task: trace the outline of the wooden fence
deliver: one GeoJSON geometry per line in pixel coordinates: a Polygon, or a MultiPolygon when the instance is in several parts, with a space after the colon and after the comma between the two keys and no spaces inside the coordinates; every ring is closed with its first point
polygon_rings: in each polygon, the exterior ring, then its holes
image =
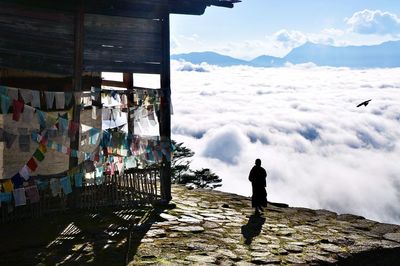
{"type": "Polygon", "coordinates": [[[74,188],[72,193],[68,195],[62,194],[56,197],[52,197],[50,189],[39,191],[41,200],[37,203],[29,204],[22,206],[14,207],[14,202],[6,203],[3,202],[0,209],[0,222],[4,223],[21,220],[26,218],[39,217],[46,214],[76,209],[97,209],[103,207],[114,207],[118,208],[133,207],[142,204],[153,204],[159,202],[161,199],[159,180],[159,169],[130,169],[121,174],[103,176],[101,182],[97,179],[85,179],[82,188],[74,188]]]}

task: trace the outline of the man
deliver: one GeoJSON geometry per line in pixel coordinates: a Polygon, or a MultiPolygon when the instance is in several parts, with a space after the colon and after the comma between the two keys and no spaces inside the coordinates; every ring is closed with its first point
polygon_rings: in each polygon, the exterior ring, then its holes
{"type": "Polygon", "coordinates": [[[260,215],[263,210],[262,206],[266,206],[267,202],[266,195],[267,197],[266,190],[266,180],[267,174],[265,170],[261,165],[261,161],[260,159],[256,159],[255,164],[251,170],[249,176],[249,180],[251,181],[252,185],[252,205],[255,209],[255,213],[256,215],[260,215]]]}

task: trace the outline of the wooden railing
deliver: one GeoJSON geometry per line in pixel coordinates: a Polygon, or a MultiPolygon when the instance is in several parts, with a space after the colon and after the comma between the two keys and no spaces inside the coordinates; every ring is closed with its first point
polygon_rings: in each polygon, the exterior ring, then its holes
{"type": "Polygon", "coordinates": [[[27,205],[14,207],[14,202],[6,203],[2,203],[0,210],[0,222],[5,223],[33,217],[39,217],[45,214],[76,209],[95,209],[103,207],[113,207],[120,208],[137,206],[139,204],[153,204],[159,202],[161,199],[159,173],[159,168],[153,169],[134,169],[126,170],[123,174],[103,176],[104,180],[101,181],[94,179],[85,180],[82,188],[74,188],[73,193],[66,195],[62,194],[56,197],[52,196],[50,190],[40,191],[40,202],[31,204],[27,202],[27,205]]]}
{"type": "Polygon", "coordinates": [[[141,203],[153,203],[161,199],[159,188],[159,169],[134,169],[132,170],[127,170],[121,175],[108,175],[104,176],[104,181],[99,185],[96,184],[96,180],[93,181],[84,185],[80,192],[78,190],[78,207],[83,208],[95,208],[107,206],[129,207],[141,203]]]}

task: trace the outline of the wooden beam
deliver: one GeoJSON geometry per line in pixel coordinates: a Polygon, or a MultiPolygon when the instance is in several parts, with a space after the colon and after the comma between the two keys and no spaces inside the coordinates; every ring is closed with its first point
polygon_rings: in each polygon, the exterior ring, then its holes
{"type": "Polygon", "coordinates": [[[129,99],[133,98],[128,96],[132,96],[134,95],[129,95],[133,90],[134,82],[133,77],[133,73],[123,73],[123,82],[125,85],[127,89],[128,94],[127,100],[128,98],[127,119],[128,131],[128,135],[133,135],[134,133],[134,120],[131,116],[132,111],[131,113],[130,107],[132,106],[133,102],[129,99]]]}
{"type": "MultiPolygon", "coordinates": [[[[162,21],[162,38],[163,42],[162,47],[163,58],[162,62],[161,85],[162,94],[160,112],[160,134],[161,142],[170,144],[171,138],[171,113],[170,106],[171,102],[170,61],[170,45],[169,14],[166,14],[162,21]]],[[[164,155],[163,157],[160,171],[161,195],[163,201],[168,202],[172,199],[171,194],[171,163],[164,155]]]]}
{"type": "MultiPolygon", "coordinates": [[[[75,12],[74,27],[74,45],[75,49],[74,58],[74,69],[73,88],[72,88],[74,92],[80,92],[82,89],[82,84],[83,62],[84,36],[84,11],[82,6],[75,12]]],[[[78,123],[80,122],[80,102],[76,102],[75,96],[73,98],[74,102],[73,115],[73,122],[78,123]]],[[[74,138],[76,139],[71,139],[70,144],[71,149],[79,150],[79,129],[74,138]]],[[[78,166],[78,158],[70,156],[69,161],[69,168],[71,169],[78,166]]]]}
{"type": "MultiPolygon", "coordinates": [[[[11,75],[6,77],[0,77],[0,84],[6,86],[24,89],[44,91],[51,91],[60,92],[73,91],[73,77],[62,77],[58,78],[54,77],[37,77],[33,76],[29,77],[15,77],[11,75]]],[[[93,76],[84,76],[82,79],[82,91],[90,91],[91,86],[100,87],[101,85],[101,77],[93,76]]]]}

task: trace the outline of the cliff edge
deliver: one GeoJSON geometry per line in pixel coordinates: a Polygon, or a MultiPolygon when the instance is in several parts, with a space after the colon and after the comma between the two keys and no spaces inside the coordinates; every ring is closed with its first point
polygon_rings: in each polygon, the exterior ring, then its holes
{"type": "Polygon", "coordinates": [[[399,265],[400,257],[400,226],[380,223],[352,215],[338,215],[330,211],[288,207],[284,205],[269,205],[262,216],[254,216],[250,198],[216,191],[200,190],[189,190],[182,186],[172,186],[173,202],[167,206],[152,206],[144,205],[119,209],[112,207],[77,211],[73,210],[32,219],[19,219],[12,223],[4,224],[0,227],[0,265],[131,265],[265,265],[270,264],[295,265],[399,265]]]}
{"type": "Polygon", "coordinates": [[[341,215],[325,210],[314,210],[303,208],[280,207],[269,204],[261,217],[253,215],[250,199],[245,197],[216,191],[198,190],[190,190],[180,186],[173,186],[173,200],[174,208],[165,210],[159,214],[157,220],[147,227],[147,232],[141,238],[140,243],[136,248],[134,257],[129,265],[152,264],[188,265],[193,263],[202,265],[251,265],[256,264],[263,265],[267,264],[342,265],[394,265],[400,261],[400,226],[375,222],[362,217],[348,214],[341,215]]]}

